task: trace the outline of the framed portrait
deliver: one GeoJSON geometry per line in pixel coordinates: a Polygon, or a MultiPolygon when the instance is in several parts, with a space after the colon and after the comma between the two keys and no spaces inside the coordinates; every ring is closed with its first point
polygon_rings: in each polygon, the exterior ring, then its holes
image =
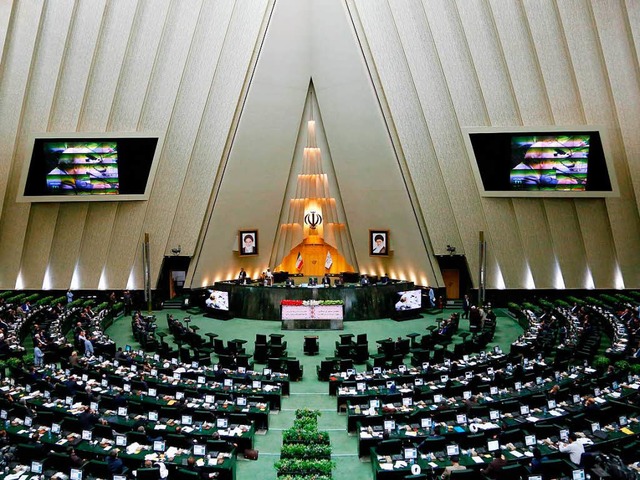
{"type": "Polygon", "coordinates": [[[258,254],[258,230],[239,230],[239,254],[242,256],[249,256],[258,254]]]}
{"type": "Polygon", "coordinates": [[[369,230],[370,250],[370,256],[387,256],[389,251],[389,230],[369,230]]]}

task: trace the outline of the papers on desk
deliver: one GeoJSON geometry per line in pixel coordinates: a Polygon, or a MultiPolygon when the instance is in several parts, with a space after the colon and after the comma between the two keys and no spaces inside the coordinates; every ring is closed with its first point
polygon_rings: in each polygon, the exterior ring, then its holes
{"type": "Polygon", "coordinates": [[[130,455],[137,453],[142,450],[142,446],[136,442],[133,443],[126,447],[126,453],[130,455]]]}
{"type": "Polygon", "coordinates": [[[484,461],[481,457],[477,456],[471,456],[472,460],[477,464],[481,464],[485,462],[484,461]]]}
{"type": "Polygon", "coordinates": [[[166,430],[167,426],[164,424],[155,423],[154,430],[166,430]]]}
{"type": "Polygon", "coordinates": [[[535,423],[536,422],[542,419],[533,416],[529,416],[525,418],[527,421],[535,423]]]}
{"type": "Polygon", "coordinates": [[[413,431],[406,431],[405,434],[406,436],[410,436],[415,437],[417,436],[417,432],[413,431]]]}
{"type": "Polygon", "coordinates": [[[391,463],[383,463],[379,464],[381,470],[384,470],[389,471],[393,470],[393,464],[391,463]]]}
{"type": "Polygon", "coordinates": [[[606,403],[606,400],[600,397],[595,397],[594,401],[595,400],[598,403],[606,403]]]}
{"type": "Polygon", "coordinates": [[[183,432],[190,433],[194,431],[194,429],[193,428],[188,426],[184,426],[182,429],[183,432]]]}
{"type": "Polygon", "coordinates": [[[612,396],[610,397],[617,398],[615,399],[620,398],[621,394],[620,392],[613,392],[610,395],[612,396]]]}
{"type": "Polygon", "coordinates": [[[511,455],[517,458],[520,458],[524,456],[523,453],[522,453],[517,450],[513,450],[509,452],[511,453],[511,455]]]}
{"type": "Polygon", "coordinates": [[[632,435],[635,433],[627,427],[624,427],[620,429],[620,431],[628,435],[632,435]]]}
{"type": "Polygon", "coordinates": [[[175,457],[178,453],[178,449],[175,447],[170,447],[166,450],[165,455],[167,458],[171,458],[175,457]]]}
{"type": "Polygon", "coordinates": [[[554,409],[549,411],[549,414],[555,417],[562,416],[563,414],[564,413],[557,409],[554,409]]]}
{"type": "Polygon", "coordinates": [[[406,461],[401,461],[399,460],[394,463],[393,468],[398,468],[398,469],[402,468],[406,468],[408,465],[406,461]]]}

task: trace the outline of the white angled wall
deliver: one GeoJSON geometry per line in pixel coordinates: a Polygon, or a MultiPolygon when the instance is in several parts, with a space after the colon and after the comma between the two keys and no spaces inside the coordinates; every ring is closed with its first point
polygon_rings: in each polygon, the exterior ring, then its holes
{"type": "MultiPolygon", "coordinates": [[[[142,288],[141,241],[146,231],[151,235],[151,273],[157,278],[163,257],[179,244],[183,255],[194,256],[188,279],[195,287],[235,274],[241,264],[234,250],[238,228],[259,228],[261,246],[269,248],[274,240],[310,77],[314,79],[326,137],[360,270],[375,272],[391,270],[422,283],[442,284],[432,253],[445,254],[448,243],[467,256],[476,285],[478,231],[484,231],[488,241],[488,288],[640,288],[640,219],[638,214],[640,181],[640,2],[630,0],[187,0],[24,0],[0,2],[0,284],[0,289],[142,288]],[[461,129],[470,126],[538,126],[543,125],[604,125],[621,196],[604,199],[517,199],[480,197],[461,129]],[[146,202],[66,204],[16,204],[20,174],[31,153],[28,137],[33,132],[120,132],[163,133],[165,140],[151,196],[146,202]],[[394,256],[386,261],[367,256],[368,228],[391,229],[394,256]]],[[[265,269],[270,251],[263,257],[246,260],[249,271],[265,269]]]]}

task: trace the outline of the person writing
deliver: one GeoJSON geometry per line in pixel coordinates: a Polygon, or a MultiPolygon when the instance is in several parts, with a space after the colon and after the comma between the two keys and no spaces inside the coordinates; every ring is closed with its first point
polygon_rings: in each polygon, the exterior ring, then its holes
{"type": "Polygon", "coordinates": [[[577,465],[580,465],[582,455],[585,451],[583,444],[578,442],[576,434],[572,432],[569,435],[568,439],[568,443],[560,442],[558,446],[559,451],[564,453],[568,453],[571,461],[572,462],[577,465]]]}

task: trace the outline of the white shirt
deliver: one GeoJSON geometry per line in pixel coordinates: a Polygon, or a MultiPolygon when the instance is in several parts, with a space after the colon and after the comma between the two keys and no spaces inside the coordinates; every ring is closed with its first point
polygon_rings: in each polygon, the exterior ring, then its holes
{"type": "Polygon", "coordinates": [[[570,459],[574,464],[579,465],[581,462],[581,456],[585,451],[584,446],[576,441],[566,444],[560,444],[559,449],[560,452],[569,453],[570,459]]]}

